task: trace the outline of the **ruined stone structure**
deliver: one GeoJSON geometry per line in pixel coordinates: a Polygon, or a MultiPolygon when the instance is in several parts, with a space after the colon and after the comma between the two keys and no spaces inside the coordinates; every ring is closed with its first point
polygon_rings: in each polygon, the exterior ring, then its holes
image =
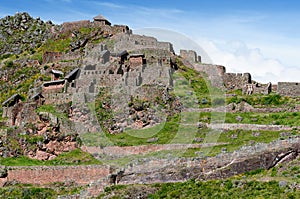
{"type": "Polygon", "coordinates": [[[192,50],[186,51],[188,50],[182,50],[181,48],[180,53],[180,57],[181,57],[184,64],[199,71],[206,73],[213,86],[220,88],[224,88],[224,85],[227,90],[234,90],[241,89],[245,87],[245,85],[253,83],[252,82],[251,75],[248,73],[226,73],[226,69],[224,66],[209,64],[202,64],[197,62],[201,62],[201,58],[200,61],[196,52],[192,50]]]}
{"type": "MultiPolygon", "coordinates": [[[[250,73],[226,73],[226,70],[224,66],[215,65],[207,64],[191,64],[190,67],[194,67],[196,70],[204,72],[208,74],[209,80],[214,80],[219,79],[216,81],[212,81],[212,85],[220,88],[222,87],[219,76],[220,78],[221,76],[222,82],[227,90],[233,90],[242,89],[243,94],[269,94],[272,92],[276,92],[283,96],[290,96],[295,97],[300,96],[300,83],[294,82],[279,82],[277,86],[270,83],[267,84],[253,83],[250,73]]],[[[182,56],[189,57],[187,52],[191,51],[181,50],[182,56]]],[[[191,55],[192,59],[190,58],[191,62],[195,62],[195,56],[192,50],[191,55]]],[[[185,62],[186,65],[190,64],[185,62]]]]}
{"type": "Polygon", "coordinates": [[[252,83],[251,74],[249,73],[225,73],[223,77],[224,83],[226,88],[230,90],[242,89],[246,84],[248,84],[252,83]]]}
{"type": "MultiPolygon", "coordinates": [[[[84,21],[65,23],[61,26],[60,32],[70,33],[74,39],[77,33],[72,30],[84,27],[94,27],[99,37],[86,45],[80,52],[75,44],[74,52],[65,53],[53,52],[45,52],[43,56],[43,63],[54,66],[53,69],[60,67],[69,73],[64,77],[61,71],[51,70],[52,80],[47,82],[35,82],[28,101],[24,103],[20,101],[21,96],[17,94],[12,96],[3,103],[3,118],[8,117],[7,125],[12,126],[24,127],[24,133],[29,136],[34,135],[45,138],[42,142],[25,145],[22,155],[45,161],[53,159],[63,152],[71,151],[79,147],[76,139],[78,134],[100,132],[107,127],[109,133],[120,133],[129,129],[137,129],[152,127],[165,121],[163,116],[169,116],[181,112],[219,112],[226,111],[236,113],[255,112],[264,113],[289,111],[290,112],[299,112],[300,108],[297,103],[294,107],[254,107],[245,102],[228,104],[223,106],[202,109],[185,107],[181,103],[182,95],[174,96],[172,92],[173,84],[172,75],[177,68],[176,64],[181,62],[186,66],[207,74],[200,74],[208,78],[213,86],[229,91],[240,89],[246,94],[268,94],[277,87],[271,84],[260,84],[252,81],[250,73],[226,73],[225,66],[201,63],[201,58],[195,51],[180,50],[180,57],[175,55],[172,44],[158,41],[154,38],[132,34],[128,26],[117,25],[111,26],[110,22],[102,16],[96,16],[94,22],[84,21]],[[59,118],[58,114],[40,111],[37,107],[44,104],[56,105],[57,110],[62,109],[63,119],[59,118]],[[110,115],[104,118],[100,127],[94,107],[101,108],[101,112],[110,115]],[[62,60],[73,60],[68,63],[62,60]],[[73,132],[77,135],[66,135],[73,132]]],[[[23,167],[8,167],[7,173],[0,178],[0,186],[12,182],[43,185],[59,182],[72,182],[85,187],[85,191],[94,188],[97,194],[106,186],[112,184],[127,184],[184,181],[188,179],[199,179],[203,180],[227,177],[258,169],[269,169],[288,159],[296,158],[300,151],[299,137],[294,136],[294,132],[299,132],[300,126],[265,125],[234,123],[208,123],[200,121],[197,125],[184,123],[184,126],[194,126],[199,130],[205,128],[221,131],[225,133],[230,130],[236,131],[238,136],[240,130],[255,131],[271,131],[280,133],[280,139],[269,144],[256,144],[249,141],[251,146],[244,147],[229,154],[222,149],[220,154],[214,157],[208,157],[197,151],[194,158],[179,158],[179,153],[192,148],[196,149],[223,145],[228,143],[202,143],[203,137],[196,137],[193,141],[200,144],[170,144],[154,145],[161,137],[151,137],[147,142],[152,144],[146,145],[121,147],[115,146],[88,147],[84,146],[82,150],[90,153],[104,162],[109,159],[110,163],[119,157],[137,155],[143,155],[159,151],[178,151],[175,156],[145,156],[141,159],[131,162],[123,168],[115,168],[97,165],[89,166],[23,167]]],[[[278,82],[278,94],[285,96],[300,96],[300,88],[298,83],[278,82]]],[[[2,145],[0,149],[0,156],[6,155],[6,146],[2,145]]],[[[18,155],[13,148],[7,157],[14,157],[18,155]]],[[[21,145],[27,140],[22,137],[16,143],[21,145]]],[[[81,192],[77,198],[89,198],[81,192]]],[[[253,132],[253,137],[258,137],[261,132],[253,132]]],[[[226,96],[236,96],[233,92],[229,92],[226,96]]],[[[84,43],[91,38],[83,38],[84,43]]],[[[0,136],[0,144],[5,139],[0,136]]],[[[187,122],[183,117],[181,122],[187,122]]],[[[195,104],[199,104],[198,98],[195,104]]],[[[41,69],[43,74],[45,70],[41,69]]]]}
{"type": "Polygon", "coordinates": [[[66,53],[60,52],[45,52],[43,55],[43,64],[52,63],[56,63],[65,60],[75,60],[81,58],[81,53],[79,52],[70,52],[66,53]]]}
{"type": "Polygon", "coordinates": [[[131,34],[132,34],[132,32],[129,28],[128,26],[124,25],[114,25],[112,28],[114,34],[120,33],[131,34]]]}
{"type": "Polygon", "coordinates": [[[9,98],[10,101],[4,104],[3,107],[3,116],[1,117],[7,117],[8,119],[6,123],[6,125],[11,126],[19,126],[23,125],[24,122],[27,123],[33,122],[37,120],[36,115],[37,114],[33,114],[37,107],[37,105],[34,101],[34,103],[23,103],[20,99],[18,94],[16,94],[9,98]]]}
{"type": "Polygon", "coordinates": [[[62,71],[52,69],[50,72],[51,74],[51,80],[53,81],[60,80],[60,78],[64,75],[62,71]]]}
{"type": "Polygon", "coordinates": [[[93,18],[94,19],[94,23],[97,24],[102,25],[100,26],[105,26],[106,25],[110,26],[111,24],[106,18],[101,15],[98,15],[93,18]]]}
{"type": "Polygon", "coordinates": [[[111,61],[115,61],[113,60],[116,59],[120,65],[123,65],[127,59],[128,55],[129,55],[127,51],[128,50],[123,50],[123,51],[116,53],[111,53],[111,61]]]}
{"type": "MultiPolygon", "coordinates": [[[[169,85],[170,73],[170,63],[163,66],[163,62],[159,64],[159,59],[153,60],[154,65],[149,66],[147,65],[148,61],[143,54],[134,54],[128,55],[126,50],[122,49],[116,53],[115,52],[111,53],[104,44],[100,44],[100,45],[87,53],[82,70],[80,74],[79,80],[79,84],[77,87],[77,92],[84,91],[89,91],[92,93],[97,93],[98,89],[92,89],[94,88],[106,86],[115,86],[119,84],[126,86],[137,86],[141,84],[141,80],[144,83],[157,81],[158,82],[165,78],[163,82],[167,83],[164,85],[169,85]],[[148,74],[147,70],[152,70],[148,74]],[[158,74],[158,76],[153,76],[153,74],[158,74]],[[125,61],[129,58],[129,62],[125,61]],[[154,77],[158,78],[156,81],[154,77]],[[88,84],[87,81],[91,81],[88,84]],[[90,88],[86,88],[87,85],[90,88]]],[[[166,62],[171,59],[170,51],[167,59],[166,57],[166,62]]]]}
{"type": "Polygon", "coordinates": [[[62,58],[61,58],[63,53],[59,52],[45,52],[43,55],[43,64],[50,63],[52,63],[57,62],[62,60],[62,58]]]}
{"type": "Polygon", "coordinates": [[[264,94],[266,95],[271,93],[272,91],[272,84],[270,83],[264,85],[257,83],[253,84],[253,83],[249,84],[245,84],[242,90],[242,93],[245,94],[249,95],[254,94],[264,94]]]}
{"type": "Polygon", "coordinates": [[[110,168],[106,166],[101,166],[96,165],[92,166],[70,166],[48,167],[10,167],[7,174],[6,178],[0,178],[0,185],[3,186],[5,182],[10,182],[15,181],[19,183],[28,184],[41,185],[45,185],[50,183],[65,182],[73,182],[79,185],[83,186],[107,177],[110,173],[110,168]]]}
{"type": "Polygon", "coordinates": [[[132,69],[136,67],[141,66],[144,64],[146,64],[146,60],[144,59],[144,55],[142,54],[130,54],[129,57],[129,64],[131,69],[132,67],[132,69]]]}
{"type": "MultiPolygon", "coordinates": [[[[163,91],[165,87],[172,86],[173,83],[171,78],[173,69],[171,67],[170,60],[173,52],[165,53],[166,58],[164,64],[159,56],[155,61],[153,57],[150,65],[143,54],[133,54],[130,56],[124,48],[119,51],[110,53],[107,49],[105,45],[101,44],[88,52],[84,61],[84,65],[81,70],[80,75],[76,83],[75,95],[81,95],[81,97],[74,98],[80,100],[78,103],[73,100],[75,104],[93,101],[95,96],[104,88],[108,88],[113,96],[110,107],[114,110],[117,109],[120,114],[116,114],[114,119],[119,122],[113,125],[115,130],[112,132],[117,132],[123,128],[121,126],[127,123],[128,126],[132,125],[141,126],[136,124],[132,124],[132,121],[125,121],[129,119],[128,110],[128,103],[132,99],[130,98],[149,99],[149,90],[143,89],[147,86],[151,87],[151,92],[159,98],[163,95],[163,91]],[[105,57],[106,55],[110,55],[110,57],[105,57]]],[[[156,122],[162,120],[157,118],[156,122]]],[[[152,126],[154,124],[149,122],[152,126]]]]}
{"type": "Polygon", "coordinates": [[[39,93],[34,94],[30,99],[38,105],[43,105],[45,101],[44,96],[40,93],[42,92],[37,92],[39,93]]]}
{"type": "Polygon", "coordinates": [[[5,118],[9,118],[8,123],[8,124],[13,125],[15,125],[17,115],[18,111],[22,105],[21,100],[21,96],[19,94],[15,94],[13,95],[5,101],[2,104],[3,109],[3,113],[2,117],[5,118]]]}
{"type": "MultiPolygon", "coordinates": [[[[270,169],[286,161],[287,162],[296,158],[300,149],[299,144],[299,138],[275,141],[269,144],[263,143],[259,143],[254,146],[243,147],[239,150],[232,153],[222,153],[214,157],[178,158],[148,158],[136,161],[125,167],[121,168],[115,168],[108,166],[95,165],[91,166],[61,166],[55,167],[51,166],[39,167],[8,167],[7,174],[0,178],[0,186],[3,186],[5,183],[14,181],[25,184],[42,185],[58,182],[73,182],[82,186],[87,185],[87,191],[93,187],[97,188],[97,192],[90,192],[97,196],[107,186],[118,184],[122,185],[139,184],[149,184],[155,182],[163,183],[168,182],[172,182],[185,181],[189,179],[194,179],[203,180],[224,178],[259,169],[270,169]]],[[[127,150],[129,155],[134,150],[129,147],[125,147],[118,150],[123,156],[127,150]]],[[[141,154],[137,151],[134,151],[135,154],[141,154]]],[[[144,153],[146,149],[140,148],[144,153]]],[[[154,149],[156,146],[148,146],[154,149]]]]}
{"type": "Polygon", "coordinates": [[[58,80],[46,82],[43,83],[43,93],[59,93],[63,92],[63,89],[65,84],[65,80],[61,79],[62,80],[58,80]]]}
{"type": "Polygon", "coordinates": [[[280,95],[285,96],[290,96],[295,97],[300,96],[300,82],[278,82],[278,86],[277,91],[280,95]]]}
{"type": "Polygon", "coordinates": [[[180,52],[180,56],[184,59],[190,62],[190,63],[201,62],[201,56],[198,56],[196,52],[192,50],[182,50],[181,48],[180,52]]]}
{"type": "Polygon", "coordinates": [[[130,51],[146,49],[165,50],[169,52],[175,53],[172,44],[168,42],[161,42],[157,41],[157,39],[153,37],[144,36],[132,34],[117,34],[114,39],[116,43],[115,44],[113,48],[114,49],[109,49],[115,52],[119,52],[125,49],[125,50],[130,51]]]}

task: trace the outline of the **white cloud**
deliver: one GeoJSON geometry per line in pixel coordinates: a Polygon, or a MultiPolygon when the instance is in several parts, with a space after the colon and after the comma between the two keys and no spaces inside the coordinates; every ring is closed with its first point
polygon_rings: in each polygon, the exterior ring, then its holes
{"type": "Polygon", "coordinates": [[[218,42],[206,40],[202,40],[198,40],[198,42],[201,46],[211,58],[214,64],[218,64],[226,66],[227,72],[235,72],[242,73],[247,72],[251,73],[253,79],[263,83],[269,82],[276,83],[279,81],[299,81],[300,72],[300,68],[296,67],[287,66],[282,63],[277,59],[271,58],[266,58],[259,48],[250,48],[244,43],[240,41],[224,42],[218,42]]]}
{"type": "Polygon", "coordinates": [[[175,52],[178,54],[180,49],[191,49],[197,51],[202,57],[202,61],[205,63],[212,63],[225,66],[227,72],[238,73],[243,73],[248,72],[252,74],[252,79],[264,83],[270,82],[275,83],[282,81],[299,81],[300,72],[300,68],[296,67],[292,67],[286,64],[283,64],[280,60],[273,58],[268,58],[261,49],[250,47],[243,42],[237,40],[228,42],[205,39],[191,39],[177,32],[163,29],[153,28],[134,29],[134,33],[156,37],[159,41],[168,41],[173,44],[175,52]]]}
{"type": "Polygon", "coordinates": [[[154,13],[160,15],[168,16],[174,14],[179,14],[185,12],[179,9],[172,8],[168,9],[156,8],[151,8],[147,7],[137,6],[136,9],[137,7],[137,12],[143,14],[153,15],[154,13]]]}
{"type": "Polygon", "coordinates": [[[118,8],[126,8],[122,5],[109,2],[93,2],[98,5],[103,6],[110,8],[115,8],[113,9],[118,8]]]}

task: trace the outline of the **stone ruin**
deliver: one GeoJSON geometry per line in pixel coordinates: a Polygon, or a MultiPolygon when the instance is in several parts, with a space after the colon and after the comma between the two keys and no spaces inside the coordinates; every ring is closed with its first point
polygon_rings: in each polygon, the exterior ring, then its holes
{"type": "Polygon", "coordinates": [[[142,112],[139,116],[145,119],[143,121],[134,119],[130,121],[130,116],[134,111],[129,111],[129,102],[133,102],[137,99],[144,101],[152,101],[158,98],[162,98],[162,95],[168,95],[164,93],[165,89],[173,85],[172,79],[171,77],[174,69],[172,69],[170,60],[173,55],[172,52],[165,51],[165,55],[169,57],[164,57],[165,62],[159,57],[151,59],[148,64],[147,56],[138,52],[130,54],[124,49],[120,49],[120,51],[111,52],[104,44],[100,44],[99,46],[86,52],[86,57],[83,64],[80,75],[76,81],[75,95],[84,95],[80,98],[85,100],[78,103],[85,103],[95,100],[95,96],[103,89],[109,89],[114,97],[111,100],[110,108],[117,109],[120,114],[114,116],[114,130],[109,132],[120,132],[125,126],[138,127],[144,127],[144,125],[153,125],[160,122],[162,118],[151,119],[152,120],[147,119],[150,113],[151,118],[155,118],[155,110],[146,112],[142,109],[136,112],[142,112]]]}
{"type": "Polygon", "coordinates": [[[262,94],[266,95],[271,93],[272,89],[272,84],[271,82],[267,84],[265,84],[253,83],[244,85],[244,87],[242,89],[242,93],[245,94],[249,95],[256,94],[262,94]]]}
{"type": "Polygon", "coordinates": [[[172,53],[175,54],[173,47],[173,45],[169,42],[163,42],[157,41],[157,39],[153,37],[144,36],[132,34],[119,34],[114,37],[115,43],[113,47],[112,51],[117,52],[119,52],[125,49],[128,51],[134,51],[143,49],[147,49],[164,50],[172,53]]]}
{"type": "Polygon", "coordinates": [[[290,96],[295,97],[300,96],[300,82],[278,82],[277,92],[281,95],[286,96],[290,96]]]}
{"type": "Polygon", "coordinates": [[[243,94],[251,95],[252,94],[264,94],[266,95],[271,93],[272,91],[277,93],[282,96],[296,97],[300,96],[300,82],[278,82],[278,85],[270,83],[264,84],[258,83],[252,80],[250,73],[226,73],[226,69],[224,66],[209,64],[204,64],[200,63],[201,61],[201,56],[198,56],[196,52],[192,50],[180,50],[180,56],[189,63],[184,63],[194,68],[199,71],[205,72],[208,76],[209,80],[220,80],[223,82],[216,81],[212,81],[212,85],[221,88],[224,86],[226,90],[236,90],[241,89],[243,94]]]}
{"type": "Polygon", "coordinates": [[[189,51],[181,49],[180,52],[180,56],[184,59],[192,63],[200,62],[201,64],[201,56],[198,56],[196,52],[192,50],[187,50],[189,51]]]}
{"type": "MultiPolygon", "coordinates": [[[[127,93],[121,98],[123,104],[127,103],[133,95],[143,98],[147,98],[147,93],[140,89],[143,85],[153,86],[157,88],[161,86],[161,90],[173,86],[172,75],[174,70],[175,60],[174,62],[175,53],[172,44],[168,42],[159,42],[156,38],[132,34],[128,26],[118,25],[111,26],[110,22],[102,16],[98,16],[94,18],[94,22],[84,21],[65,23],[61,25],[61,32],[68,32],[78,28],[95,26],[100,27],[103,32],[107,31],[107,35],[113,35],[113,46],[101,44],[87,48],[80,68],[76,68],[64,77],[59,71],[52,70],[52,80],[47,82],[43,82],[42,86],[35,91],[29,98],[37,104],[59,104],[71,102],[77,94],[85,94],[79,99],[83,102],[92,101],[102,88],[113,88],[115,93],[122,92],[127,93]]],[[[241,89],[244,94],[269,94],[276,85],[255,83],[251,78],[251,74],[247,73],[227,73],[224,66],[201,63],[201,58],[194,50],[180,50],[180,56],[186,65],[200,71],[207,73],[209,78],[214,86],[228,90],[234,90],[241,89]]],[[[64,60],[77,59],[83,57],[82,53],[76,51],[68,53],[50,52],[45,52],[43,56],[43,64],[56,63],[64,60]]],[[[298,83],[278,82],[278,92],[281,95],[294,96],[300,96],[298,83]]],[[[13,107],[17,107],[16,103],[10,106],[4,105],[5,109],[4,114],[13,118],[12,113],[13,107]]],[[[12,95],[12,100],[16,97],[12,95]]]]}

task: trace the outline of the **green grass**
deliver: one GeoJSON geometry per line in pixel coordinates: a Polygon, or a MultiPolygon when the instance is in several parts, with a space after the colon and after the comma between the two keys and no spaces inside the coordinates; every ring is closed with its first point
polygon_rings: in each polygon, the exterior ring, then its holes
{"type": "Polygon", "coordinates": [[[0,188],[0,198],[11,199],[37,199],[35,198],[44,199],[51,199],[56,198],[59,196],[65,196],[70,195],[79,194],[82,187],[78,186],[62,184],[63,183],[53,183],[55,184],[48,185],[48,187],[35,186],[28,184],[21,184],[11,185],[3,187],[0,188]]]}
{"type": "MultiPolygon", "coordinates": [[[[269,143],[280,138],[280,132],[264,131],[259,131],[260,135],[256,137],[253,135],[253,131],[234,130],[222,133],[218,133],[216,143],[219,143],[219,145],[212,147],[189,148],[184,150],[173,150],[157,151],[144,154],[131,155],[119,157],[103,156],[102,159],[103,163],[111,165],[125,166],[134,161],[141,159],[153,158],[162,159],[167,157],[170,158],[186,157],[188,158],[193,157],[214,156],[220,153],[223,148],[227,148],[227,152],[232,152],[239,149],[243,146],[247,146],[252,145],[258,143],[269,143]],[[232,139],[232,135],[237,135],[237,138],[232,139]]],[[[209,128],[195,134],[195,137],[203,138],[205,139],[210,131],[209,128]]],[[[208,139],[207,139],[209,144],[209,137],[208,139]]],[[[188,142],[191,143],[196,143],[194,142],[188,142]]]]}
{"type": "Polygon", "coordinates": [[[189,180],[185,182],[168,183],[145,185],[127,185],[129,186],[119,185],[115,186],[106,188],[104,193],[97,198],[123,198],[127,196],[132,198],[136,198],[140,193],[144,193],[149,199],[168,198],[172,199],[175,198],[182,198],[186,199],[191,198],[223,198],[227,198],[229,199],[236,198],[300,198],[300,192],[297,190],[291,189],[287,187],[280,187],[278,181],[262,182],[253,180],[251,181],[231,179],[226,180],[216,180],[204,181],[189,180]],[[114,196],[112,197],[106,197],[108,196],[114,196]]]}
{"type": "Polygon", "coordinates": [[[42,105],[36,109],[36,112],[45,112],[50,113],[59,118],[62,118],[67,119],[68,117],[68,115],[66,113],[62,112],[54,105],[42,105]]]}
{"type": "MultiPolygon", "coordinates": [[[[280,132],[264,131],[259,131],[260,135],[256,137],[252,134],[258,131],[233,130],[232,130],[227,132],[217,134],[216,136],[219,136],[216,141],[219,143],[225,143],[220,145],[212,147],[187,149],[183,155],[183,157],[194,157],[199,156],[196,154],[202,154],[206,156],[214,156],[220,153],[223,148],[226,148],[227,152],[232,152],[239,149],[240,147],[244,146],[248,146],[257,143],[269,143],[280,138],[280,132]],[[234,137],[233,134],[237,136],[237,138],[231,138],[234,137]]],[[[208,130],[198,133],[197,137],[198,137],[209,140],[207,132],[208,130]]]]}
{"type": "Polygon", "coordinates": [[[270,180],[284,181],[292,183],[300,183],[300,166],[299,168],[300,159],[298,158],[295,159],[285,164],[281,164],[276,167],[273,167],[273,168],[269,170],[265,170],[262,172],[249,176],[249,179],[270,180]]]}
{"type": "Polygon", "coordinates": [[[240,123],[259,124],[270,124],[281,125],[296,126],[300,126],[300,112],[289,112],[269,113],[257,113],[248,112],[244,113],[226,113],[226,121],[224,122],[233,123],[238,123],[236,119],[237,115],[243,117],[243,119],[240,123]]]}
{"type": "Polygon", "coordinates": [[[226,104],[235,103],[237,104],[241,102],[245,102],[251,105],[256,108],[266,107],[275,108],[289,108],[294,109],[295,105],[300,104],[300,98],[298,97],[281,96],[276,93],[273,93],[273,92],[268,95],[259,94],[247,95],[242,95],[241,89],[236,91],[232,91],[228,93],[234,94],[237,96],[231,97],[227,97],[226,100],[226,104]]]}
{"type": "MultiPolygon", "coordinates": [[[[179,70],[174,74],[173,78],[175,81],[175,86],[174,90],[176,95],[182,98],[186,98],[193,99],[191,103],[195,104],[194,100],[195,96],[199,102],[198,107],[206,107],[223,105],[225,102],[224,96],[225,92],[218,88],[212,86],[206,74],[202,72],[197,71],[184,65],[179,59],[176,60],[179,70]],[[192,92],[192,95],[187,95],[186,91],[192,92]],[[206,99],[204,104],[203,99],[206,99]]],[[[186,106],[191,107],[189,103],[186,106]]]]}
{"type": "Polygon", "coordinates": [[[18,136],[26,140],[26,142],[27,142],[32,145],[35,144],[39,143],[37,142],[42,142],[44,141],[44,137],[41,135],[20,135],[18,136]]]}
{"type": "Polygon", "coordinates": [[[1,95],[0,96],[0,102],[4,101],[12,95],[16,93],[17,93],[24,97],[25,98],[27,97],[29,88],[33,85],[34,81],[41,77],[42,75],[38,72],[40,72],[39,68],[28,66],[26,66],[22,67],[16,64],[11,68],[8,69],[8,81],[6,81],[0,80],[1,95]],[[18,82],[17,84],[13,84],[12,82],[18,82]]]}
{"type": "Polygon", "coordinates": [[[224,113],[220,112],[205,112],[197,113],[199,112],[194,112],[195,116],[201,119],[199,120],[201,121],[210,122],[212,118],[212,113],[214,117],[213,119],[219,118],[221,119],[225,119],[225,123],[234,123],[255,124],[264,124],[268,125],[272,124],[277,125],[298,126],[300,126],[300,112],[289,112],[267,113],[257,113],[253,112],[233,113],[229,113],[229,112],[224,115],[224,113]],[[241,122],[240,122],[236,120],[237,116],[241,116],[243,118],[241,122]]]}
{"type": "Polygon", "coordinates": [[[199,101],[203,98],[207,98],[207,103],[198,105],[196,105],[202,107],[206,107],[211,104],[211,100],[209,90],[208,83],[204,78],[204,74],[201,73],[185,66],[179,61],[177,60],[179,68],[178,72],[173,74],[173,78],[175,82],[174,88],[174,92],[176,96],[178,96],[182,99],[186,98],[190,101],[185,103],[190,107],[191,103],[196,99],[199,101]],[[193,94],[189,95],[186,93],[189,92],[193,94]]]}
{"type": "MultiPolygon", "coordinates": [[[[111,145],[122,146],[130,146],[154,144],[179,143],[192,143],[194,138],[197,137],[206,138],[208,134],[211,130],[204,128],[199,131],[197,127],[197,123],[199,120],[204,123],[210,123],[211,119],[218,120],[223,118],[223,113],[213,113],[183,112],[183,113],[175,117],[164,123],[162,123],[153,127],[139,130],[128,129],[124,132],[119,134],[97,133],[87,133],[80,136],[85,145],[94,146],[107,146],[111,145]],[[148,143],[147,140],[154,137],[158,138],[158,141],[152,143],[148,143]]],[[[252,142],[269,142],[279,138],[280,131],[273,132],[271,131],[259,131],[261,136],[255,137],[252,135],[253,131],[236,130],[232,131],[229,131],[225,133],[216,132],[213,136],[217,136],[216,139],[209,139],[210,141],[217,142],[225,142],[230,144],[227,146],[230,152],[245,144],[249,145],[252,142]],[[230,137],[234,134],[238,135],[238,139],[233,139],[230,137]]],[[[240,123],[265,124],[272,124],[270,123],[285,125],[299,125],[300,113],[272,113],[268,114],[258,113],[227,113],[225,122],[232,123],[237,123],[236,118],[238,116],[242,116],[244,120],[240,123]],[[254,118],[258,119],[255,121],[252,119],[254,118]]],[[[221,147],[216,147],[214,150],[219,151],[221,147]]],[[[296,130],[293,134],[297,134],[296,130]]]]}
{"type": "Polygon", "coordinates": [[[43,161],[27,158],[29,157],[21,156],[16,158],[12,157],[6,158],[0,158],[0,165],[7,166],[49,166],[70,165],[86,165],[101,164],[101,162],[95,159],[91,154],[84,152],[80,149],[76,149],[70,152],[63,153],[55,158],[55,159],[47,161],[43,161]]]}
{"type": "Polygon", "coordinates": [[[178,130],[178,123],[179,117],[177,116],[167,121],[153,127],[148,128],[139,130],[130,129],[125,132],[117,134],[110,134],[106,132],[98,133],[87,133],[80,135],[80,137],[84,145],[91,146],[103,146],[101,147],[110,146],[135,146],[139,145],[160,144],[165,144],[170,142],[175,137],[178,130]],[[154,137],[158,137],[158,141],[153,143],[148,143],[147,140],[154,137]]]}
{"type": "Polygon", "coordinates": [[[138,145],[159,144],[165,144],[171,142],[176,135],[176,134],[178,130],[178,123],[180,118],[179,116],[175,116],[175,117],[170,118],[170,120],[166,122],[156,126],[147,129],[139,130],[131,130],[126,133],[126,132],[118,134],[106,134],[107,138],[115,145],[120,146],[133,146],[138,145]],[[148,143],[147,140],[152,137],[157,137],[158,141],[154,143],[148,143]],[[155,135],[153,134],[156,133],[155,135]]]}
{"type": "Polygon", "coordinates": [[[6,166],[40,166],[44,165],[44,162],[42,161],[37,160],[28,158],[29,157],[21,156],[17,158],[12,157],[6,158],[0,158],[0,164],[6,166]]]}
{"type": "Polygon", "coordinates": [[[159,159],[163,159],[167,157],[170,158],[175,158],[182,157],[184,150],[178,150],[168,150],[151,152],[144,154],[140,154],[130,155],[119,157],[103,156],[101,160],[104,163],[102,164],[120,167],[125,167],[129,165],[130,163],[138,161],[144,159],[152,158],[159,159]]]}
{"type": "Polygon", "coordinates": [[[64,38],[59,39],[55,39],[57,40],[52,39],[48,39],[46,43],[39,49],[39,51],[46,52],[46,51],[53,52],[64,52],[68,51],[70,45],[71,39],[71,38],[64,38]]]}
{"type": "Polygon", "coordinates": [[[70,152],[64,153],[60,155],[56,158],[52,160],[48,161],[48,164],[53,165],[86,165],[101,164],[101,162],[95,159],[91,154],[84,152],[83,151],[79,149],[76,149],[70,152]]]}

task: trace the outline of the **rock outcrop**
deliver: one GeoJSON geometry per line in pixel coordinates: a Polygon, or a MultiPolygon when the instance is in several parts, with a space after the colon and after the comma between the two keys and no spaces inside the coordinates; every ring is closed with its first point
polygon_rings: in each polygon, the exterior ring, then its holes
{"type": "Polygon", "coordinates": [[[54,23],[53,25],[51,21],[45,22],[39,18],[33,19],[29,14],[24,12],[25,13],[18,13],[13,16],[7,16],[0,20],[0,54],[19,54],[25,51],[34,50],[42,45],[46,40],[50,38],[51,34],[55,28],[54,23]]]}

